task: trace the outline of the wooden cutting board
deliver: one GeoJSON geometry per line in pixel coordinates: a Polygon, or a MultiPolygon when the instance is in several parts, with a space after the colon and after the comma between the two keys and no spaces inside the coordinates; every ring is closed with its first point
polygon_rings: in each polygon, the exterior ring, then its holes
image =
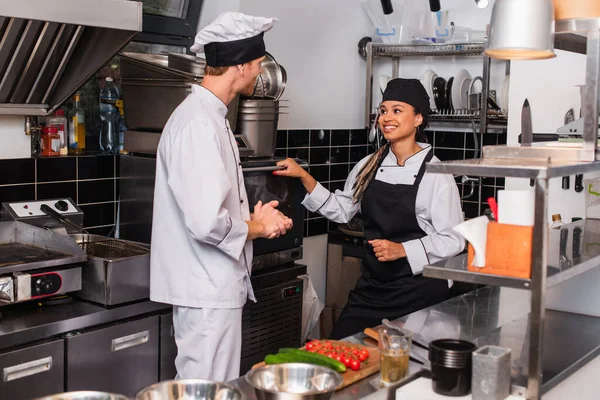
{"type": "MultiPolygon", "coordinates": [[[[380,371],[380,353],[378,348],[346,342],[331,340],[327,340],[334,345],[344,345],[349,347],[361,349],[366,348],[369,352],[369,357],[368,362],[362,363],[361,369],[357,371],[353,371],[349,368],[342,374],[343,382],[337,389],[338,390],[342,389],[356,382],[376,373],[380,371]]],[[[262,362],[254,365],[252,369],[261,367],[266,364],[262,362]]]]}

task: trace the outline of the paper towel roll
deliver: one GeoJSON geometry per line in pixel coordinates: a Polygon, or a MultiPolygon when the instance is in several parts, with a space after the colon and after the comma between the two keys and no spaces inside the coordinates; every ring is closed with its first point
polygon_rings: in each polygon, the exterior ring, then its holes
{"type": "Polygon", "coordinates": [[[534,190],[498,190],[498,214],[497,218],[499,223],[526,226],[534,226],[534,210],[535,206],[534,195],[534,190]]]}

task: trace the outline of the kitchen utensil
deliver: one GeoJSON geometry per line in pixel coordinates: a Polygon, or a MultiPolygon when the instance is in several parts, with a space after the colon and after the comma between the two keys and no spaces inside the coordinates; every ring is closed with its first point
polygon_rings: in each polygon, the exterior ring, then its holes
{"type": "Polygon", "coordinates": [[[575,184],[574,188],[577,193],[581,192],[584,190],[583,181],[583,176],[582,174],[578,174],[575,178],[575,184]]]}
{"type": "Polygon", "coordinates": [[[458,71],[455,77],[452,92],[452,99],[453,105],[455,109],[466,109],[468,105],[468,88],[472,79],[468,71],[464,69],[458,71]]]}
{"type": "Polygon", "coordinates": [[[436,110],[437,108],[435,101],[434,95],[434,91],[433,87],[435,79],[439,76],[432,70],[427,70],[422,78],[421,82],[425,89],[429,97],[430,105],[430,110],[436,110]]]}
{"type": "Polygon", "coordinates": [[[168,67],[193,74],[199,76],[203,76],[205,72],[206,65],[206,61],[205,59],[190,55],[177,53],[168,53],[167,59],[168,61],[168,67]]]}
{"type": "Polygon", "coordinates": [[[430,349],[429,358],[431,362],[432,386],[435,393],[448,396],[464,396],[470,393],[471,389],[472,363],[472,354],[476,347],[473,343],[467,341],[450,339],[441,339],[430,342],[430,349]]]}
{"type": "Polygon", "coordinates": [[[436,105],[436,110],[443,110],[445,103],[445,98],[446,83],[447,83],[445,79],[441,77],[437,77],[434,81],[433,89],[434,101],[436,105]]]}
{"type": "Polygon", "coordinates": [[[282,87],[278,96],[274,99],[279,101],[282,96],[284,91],[287,84],[287,72],[285,68],[280,64],[280,67],[282,75],[282,87]]]}
{"type": "Polygon", "coordinates": [[[525,100],[522,107],[521,124],[521,130],[522,134],[521,145],[524,146],[529,146],[532,144],[533,140],[532,126],[530,105],[527,98],[525,100]]]}
{"type": "Polygon", "coordinates": [[[335,371],[329,368],[310,364],[296,363],[288,363],[286,364],[268,365],[250,370],[246,375],[246,381],[254,388],[257,400],[287,399],[295,399],[326,400],[332,397],[336,389],[342,382],[342,376],[335,371]]]}
{"type": "Polygon", "coordinates": [[[511,362],[511,350],[506,348],[495,346],[483,346],[472,353],[472,396],[473,400],[502,400],[506,398],[510,395],[511,362]]]}
{"type": "Polygon", "coordinates": [[[566,125],[570,123],[574,122],[575,118],[574,111],[572,107],[571,109],[569,109],[565,115],[564,120],[564,124],[566,125]]]}
{"type": "Polygon", "coordinates": [[[564,176],[562,179],[562,185],[561,185],[563,190],[568,190],[570,187],[570,176],[564,176]]]}
{"type": "Polygon", "coordinates": [[[446,84],[444,102],[444,109],[447,110],[451,111],[455,108],[453,108],[452,97],[452,88],[454,81],[454,77],[450,77],[447,82],[446,84]]]}
{"type": "Polygon", "coordinates": [[[412,345],[412,332],[401,329],[387,321],[386,326],[379,331],[379,341],[378,341],[381,357],[381,384],[384,386],[390,386],[404,378],[408,375],[409,365],[409,357],[412,345]]]}
{"type": "Polygon", "coordinates": [[[268,51],[265,55],[265,59],[261,62],[262,72],[257,78],[257,84],[255,84],[255,89],[251,97],[251,98],[274,99],[279,99],[282,95],[286,85],[284,81],[284,75],[279,65],[272,55],[268,51]]]}
{"type": "Polygon", "coordinates": [[[136,400],[161,400],[165,399],[172,400],[242,400],[242,393],[236,387],[224,383],[198,379],[186,379],[184,380],[174,380],[159,382],[143,389],[136,395],[136,400]]]}
{"type": "Polygon", "coordinates": [[[73,391],[75,392],[69,392],[42,397],[35,400],[130,400],[129,398],[123,395],[104,392],[94,391],[73,391]]]}
{"type": "MultiPolygon", "coordinates": [[[[374,347],[352,343],[351,346],[359,350],[366,349],[369,353],[369,358],[363,363],[358,371],[355,371],[348,369],[341,375],[342,379],[342,383],[337,387],[337,391],[348,386],[380,371],[380,352],[378,347],[374,347]]],[[[327,340],[334,346],[339,346],[348,345],[348,342],[337,341],[333,340],[327,340]]],[[[263,361],[252,366],[252,369],[259,369],[267,366],[263,361]]]]}
{"type": "Polygon", "coordinates": [[[487,199],[487,203],[488,203],[493,214],[495,220],[499,219],[498,218],[498,205],[494,197],[490,197],[487,199]]]}

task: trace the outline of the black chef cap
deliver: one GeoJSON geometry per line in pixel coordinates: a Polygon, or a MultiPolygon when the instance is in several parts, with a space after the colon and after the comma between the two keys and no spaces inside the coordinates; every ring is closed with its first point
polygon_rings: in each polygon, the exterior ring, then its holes
{"type": "Polygon", "coordinates": [[[383,95],[383,101],[397,101],[406,103],[418,109],[425,118],[429,115],[429,106],[430,104],[429,97],[425,89],[419,80],[415,79],[409,79],[397,78],[389,81],[383,95]]]}
{"type": "Polygon", "coordinates": [[[264,32],[253,37],[224,42],[215,42],[209,43],[204,46],[206,60],[208,66],[214,67],[229,66],[243,64],[262,57],[266,54],[264,39],[264,32]]]}

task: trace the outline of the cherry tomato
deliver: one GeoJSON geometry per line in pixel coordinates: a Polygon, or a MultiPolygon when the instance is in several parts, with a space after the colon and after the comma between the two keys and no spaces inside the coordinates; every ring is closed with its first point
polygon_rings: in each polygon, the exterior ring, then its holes
{"type": "Polygon", "coordinates": [[[369,358],[369,354],[370,355],[368,350],[366,349],[362,349],[361,352],[361,354],[363,354],[365,358],[369,358]]]}
{"type": "Polygon", "coordinates": [[[306,350],[309,351],[313,350],[315,348],[315,344],[312,342],[310,342],[306,344],[306,350]]]}
{"type": "Polygon", "coordinates": [[[358,360],[361,362],[363,362],[367,360],[367,358],[364,353],[360,353],[358,356],[358,360]]]}
{"type": "Polygon", "coordinates": [[[351,364],[353,360],[347,357],[343,357],[342,363],[348,368],[352,367],[351,366],[351,364]]]}
{"type": "Polygon", "coordinates": [[[325,355],[330,358],[335,359],[335,353],[333,352],[327,352],[325,355]]]}
{"type": "Polygon", "coordinates": [[[324,349],[321,349],[317,350],[317,353],[324,355],[326,352],[324,349]]]}
{"type": "Polygon", "coordinates": [[[333,348],[332,344],[328,342],[325,344],[325,348],[328,350],[332,350],[333,348]]]}
{"type": "Polygon", "coordinates": [[[350,368],[354,371],[358,371],[360,369],[361,365],[361,363],[357,360],[352,360],[350,364],[350,368]]]}
{"type": "Polygon", "coordinates": [[[337,355],[336,353],[335,359],[338,361],[343,363],[344,358],[343,355],[338,353],[337,355]]]}
{"type": "Polygon", "coordinates": [[[355,349],[352,349],[351,353],[353,354],[351,355],[358,357],[360,355],[360,351],[358,349],[354,348],[355,349]]]}

